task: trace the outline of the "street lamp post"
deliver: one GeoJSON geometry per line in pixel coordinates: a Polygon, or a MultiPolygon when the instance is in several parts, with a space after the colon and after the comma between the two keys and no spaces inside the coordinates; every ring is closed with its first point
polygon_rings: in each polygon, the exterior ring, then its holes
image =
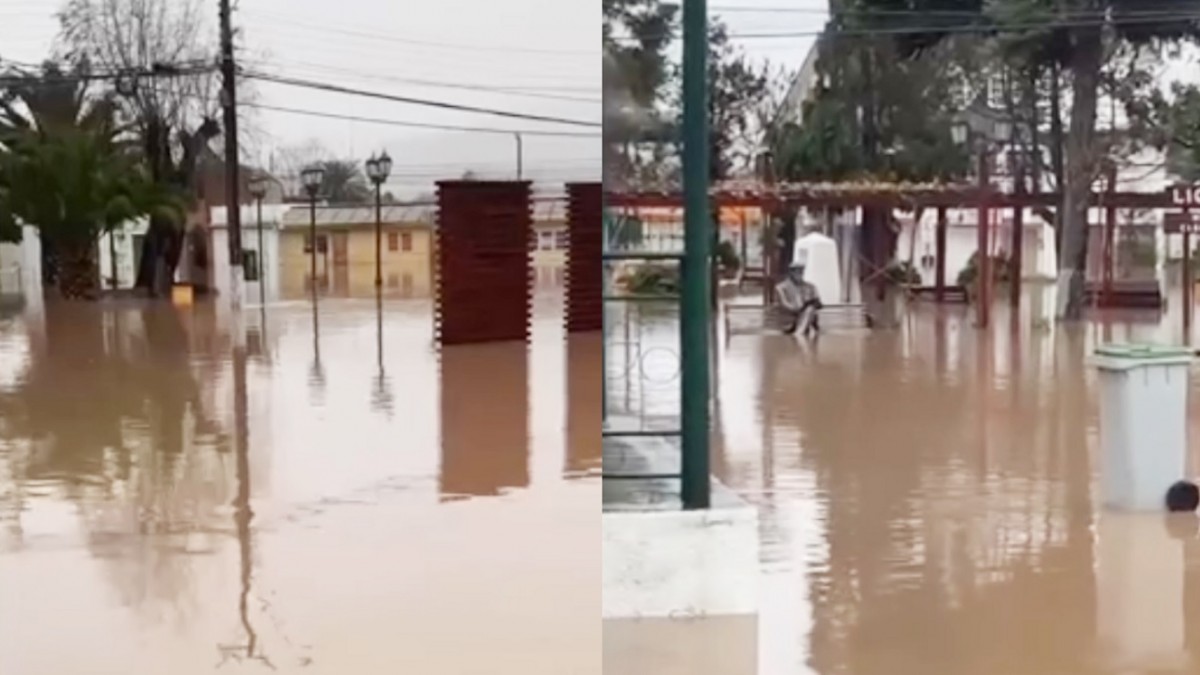
{"type": "Polygon", "coordinates": [[[256,203],[256,221],[258,248],[256,258],[256,274],[260,289],[260,304],[265,307],[265,253],[263,231],[262,207],[267,188],[266,180],[261,176],[257,176],[249,183],[249,191],[256,203]]]}
{"type": "Polygon", "coordinates": [[[373,155],[366,163],[366,171],[375,188],[375,242],[376,254],[375,285],[377,290],[382,289],[382,214],[381,210],[382,204],[382,186],[388,179],[392,166],[392,160],[385,151],[377,157],[373,155]]]}
{"type": "Polygon", "coordinates": [[[317,281],[317,266],[316,259],[317,249],[316,226],[316,200],[324,179],[324,170],[319,166],[313,166],[304,170],[301,175],[304,188],[310,200],[310,234],[309,238],[310,248],[310,263],[311,267],[310,276],[314,299],[316,295],[317,281]]]}

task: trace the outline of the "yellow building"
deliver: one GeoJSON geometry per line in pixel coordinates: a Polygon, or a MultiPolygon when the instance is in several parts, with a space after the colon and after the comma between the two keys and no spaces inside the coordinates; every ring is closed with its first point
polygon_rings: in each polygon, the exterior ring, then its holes
{"type": "Polygon", "coordinates": [[[541,289],[562,288],[565,282],[565,267],[568,254],[569,240],[568,227],[565,219],[552,217],[534,219],[534,238],[532,260],[535,287],[541,289]]]}
{"type": "MultiPolygon", "coordinates": [[[[311,242],[310,231],[311,214],[308,208],[292,208],[283,218],[279,247],[282,298],[308,297],[312,288],[311,273],[312,257],[315,252],[317,273],[317,290],[321,295],[331,297],[372,297],[375,291],[376,251],[375,208],[371,205],[358,207],[317,207],[316,212],[316,240],[311,242]]],[[[406,298],[429,298],[432,294],[433,221],[428,212],[407,205],[385,205],[383,209],[380,248],[383,289],[386,296],[406,298]]]]}

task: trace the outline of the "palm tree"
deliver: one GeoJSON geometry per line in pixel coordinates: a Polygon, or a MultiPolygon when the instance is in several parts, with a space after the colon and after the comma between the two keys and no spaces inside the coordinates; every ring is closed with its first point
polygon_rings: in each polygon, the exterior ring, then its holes
{"type": "Polygon", "coordinates": [[[321,194],[326,196],[330,203],[339,204],[347,204],[366,203],[371,201],[373,197],[373,191],[368,185],[366,180],[358,163],[352,161],[336,160],[327,160],[320,163],[324,172],[321,194]]]}
{"type": "Polygon", "coordinates": [[[0,232],[16,229],[17,221],[37,226],[45,247],[53,252],[59,290],[67,298],[92,298],[98,293],[97,245],[98,236],[140,216],[155,215],[182,221],[183,205],[170,189],[152,182],[115,121],[115,108],[110,97],[90,98],[86,84],[87,64],[82,62],[66,73],[54,65],[47,65],[40,74],[20,74],[0,104],[0,232]]]}

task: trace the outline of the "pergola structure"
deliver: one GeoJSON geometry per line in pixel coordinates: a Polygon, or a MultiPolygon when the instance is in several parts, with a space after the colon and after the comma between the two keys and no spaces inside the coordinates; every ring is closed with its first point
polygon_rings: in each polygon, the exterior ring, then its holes
{"type": "MultiPolygon", "coordinates": [[[[926,184],[882,183],[742,183],[713,186],[709,193],[711,207],[756,207],[769,211],[786,206],[823,209],[849,209],[863,207],[914,210],[933,210],[937,211],[935,297],[940,303],[946,298],[946,238],[948,209],[979,209],[979,221],[982,225],[979,239],[981,251],[990,250],[989,213],[996,210],[1054,207],[1061,205],[1062,194],[1054,192],[1017,194],[971,185],[935,183],[926,184]]],[[[1111,191],[1092,193],[1091,207],[1104,208],[1102,288],[1098,298],[1100,306],[1114,306],[1113,254],[1115,247],[1116,213],[1118,209],[1173,209],[1181,207],[1169,191],[1154,193],[1111,191]]],[[[608,192],[605,204],[611,208],[679,208],[683,206],[682,194],[673,190],[648,190],[633,192],[608,192]]],[[[979,325],[987,326],[992,287],[986,282],[980,285],[979,325]]],[[[1013,227],[1013,266],[1021,270],[1023,227],[1013,227]]],[[[991,277],[989,256],[980,254],[981,280],[991,277]]],[[[1011,291],[1014,304],[1020,303],[1021,281],[1019,273],[1013,280],[1011,291]]]]}

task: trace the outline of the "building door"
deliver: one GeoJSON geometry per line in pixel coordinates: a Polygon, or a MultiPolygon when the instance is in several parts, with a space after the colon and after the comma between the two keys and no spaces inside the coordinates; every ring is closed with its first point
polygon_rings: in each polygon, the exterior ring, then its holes
{"type": "Polygon", "coordinates": [[[345,232],[337,232],[333,234],[333,263],[335,267],[345,267],[348,263],[348,243],[349,233],[345,232]]]}

